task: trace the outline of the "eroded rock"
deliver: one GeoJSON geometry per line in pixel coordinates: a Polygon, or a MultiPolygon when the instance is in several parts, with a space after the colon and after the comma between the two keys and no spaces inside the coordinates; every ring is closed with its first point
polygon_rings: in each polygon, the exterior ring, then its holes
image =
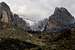
{"type": "Polygon", "coordinates": [[[10,25],[11,23],[11,17],[13,16],[11,11],[9,7],[5,2],[1,2],[0,5],[0,23],[1,27],[7,27],[6,24],[10,25]]]}
{"type": "Polygon", "coordinates": [[[52,31],[53,32],[57,32],[65,30],[63,29],[70,27],[68,26],[74,23],[74,17],[69,13],[67,9],[63,8],[64,7],[58,8],[56,7],[53,15],[50,16],[49,19],[46,29],[46,31],[51,32],[52,31]]]}

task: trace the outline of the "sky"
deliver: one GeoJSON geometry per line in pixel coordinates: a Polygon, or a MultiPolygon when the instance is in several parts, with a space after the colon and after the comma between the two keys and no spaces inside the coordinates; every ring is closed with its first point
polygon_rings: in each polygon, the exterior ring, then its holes
{"type": "Polygon", "coordinates": [[[34,21],[38,21],[42,19],[47,18],[52,14],[53,14],[55,7],[66,7],[64,8],[68,9],[69,12],[74,16],[75,16],[75,0],[0,0],[0,2],[4,2],[3,1],[7,3],[9,6],[12,12],[17,14],[23,17],[23,18],[27,18],[34,21]]]}

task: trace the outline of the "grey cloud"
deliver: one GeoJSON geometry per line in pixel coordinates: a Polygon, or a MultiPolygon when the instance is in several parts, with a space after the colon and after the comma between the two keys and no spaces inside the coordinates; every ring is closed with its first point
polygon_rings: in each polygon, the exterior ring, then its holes
{"type": "Polygon", "coordinates": [[[75,3],[75,0],[0,0],[1,1],[5,1],[10,7],[13,12],[26,17],[33,20],[37,20],[37,21],[41,19],[46,18],[53,13],[55,7],[64,7],[68,9],[72,14],[73,15],[75,16],[75,5],[74,7],[75,3]]]}

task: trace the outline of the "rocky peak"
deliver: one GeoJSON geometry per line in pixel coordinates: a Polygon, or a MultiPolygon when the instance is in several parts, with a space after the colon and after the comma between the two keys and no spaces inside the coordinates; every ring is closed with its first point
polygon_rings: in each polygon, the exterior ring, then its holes
{"type": "Polygon", "coordinates": [[[2,22],[3,23],[5,23],[4,25],[5,27],[5,24],[6,24],[10,25],[11,23],[11,17],[13,16],[11,11],[9,7],[5,2],[1,2],[0,5],[0,25],[2,25],[3,26],[2,22]]]}
{"type": "Polygon", "coordinates": [[[71,21],[71,20],[74,20],[74,17],[70,14],[66,8],[61,7],[59,8],[57,7],[55,8],[54,14],[52,16],[51,15],[49,19],[52,19],[53,18],[54,19],[55,18],[55,20],[60,19],[58,21],[62,20],[66,22],[66,21],[71,21]],[[66,20],[66,21],[65,21],[66,20]]]}
{"type": "Polygon", "coordinates": [[[49,19],[47,26],[47,30],[51,31],[49,30],[53,31],[54,29],[55,31],[58,30],[56,31],[66,28],[64,27],[69,27],[67,26],[74,23],[74,18],[68,11],[68,10],[62,7],[58,8],[59,7],[56,7],[53,15],[50,16],[49,19]]]}
{"type": "Polygon", "coordinates": [[[54,15],[60,15],[58,14],[64,15],[62,14],[66,15],[65,14],[68,16],[72,16],[68,11],[66,8],[62,7],[58,8],[59,7],[56,7],[54,13],[54,15]]]}
{"type": "Polygon", "coordinates": [[[9,6],[4,2],[1,2],[0,5],[1,6],[9,10],[10,10],[9,6]]]}

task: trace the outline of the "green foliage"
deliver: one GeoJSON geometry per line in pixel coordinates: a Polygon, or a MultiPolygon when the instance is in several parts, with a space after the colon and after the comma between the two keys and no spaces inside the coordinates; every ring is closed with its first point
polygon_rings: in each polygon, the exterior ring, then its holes
{"type": "MultiPolygon", "coordinates": [[[[34,48],[29,48],[31,49],[26,48],[25,50],[71,50],[71,36],[59,38],[59,39],[55,41],[51,40],[50,34],[52,33],[45,33],[47,32],[41,33],[37,33],[33,34],[35,33],[30,33],[26,32],[23,30],[19,28],[11,26],[11,27],[4,29],[3,28],[0,32],[0,38],[2,38],[9,39],[9,38],[13,39],[17,39],[21,41],[28,42],[32,44],[38,45],[38,47],[34,48]]],[[[74,39],[75,37],[75,32],[72,31],[71,33],[73,37],[74,39]]],[[[65,34],[66,34],[66,33],[65,32],[65,34]]],[[[73,40],[73,42],[74,42],[74,41],[73,40]]]]}

